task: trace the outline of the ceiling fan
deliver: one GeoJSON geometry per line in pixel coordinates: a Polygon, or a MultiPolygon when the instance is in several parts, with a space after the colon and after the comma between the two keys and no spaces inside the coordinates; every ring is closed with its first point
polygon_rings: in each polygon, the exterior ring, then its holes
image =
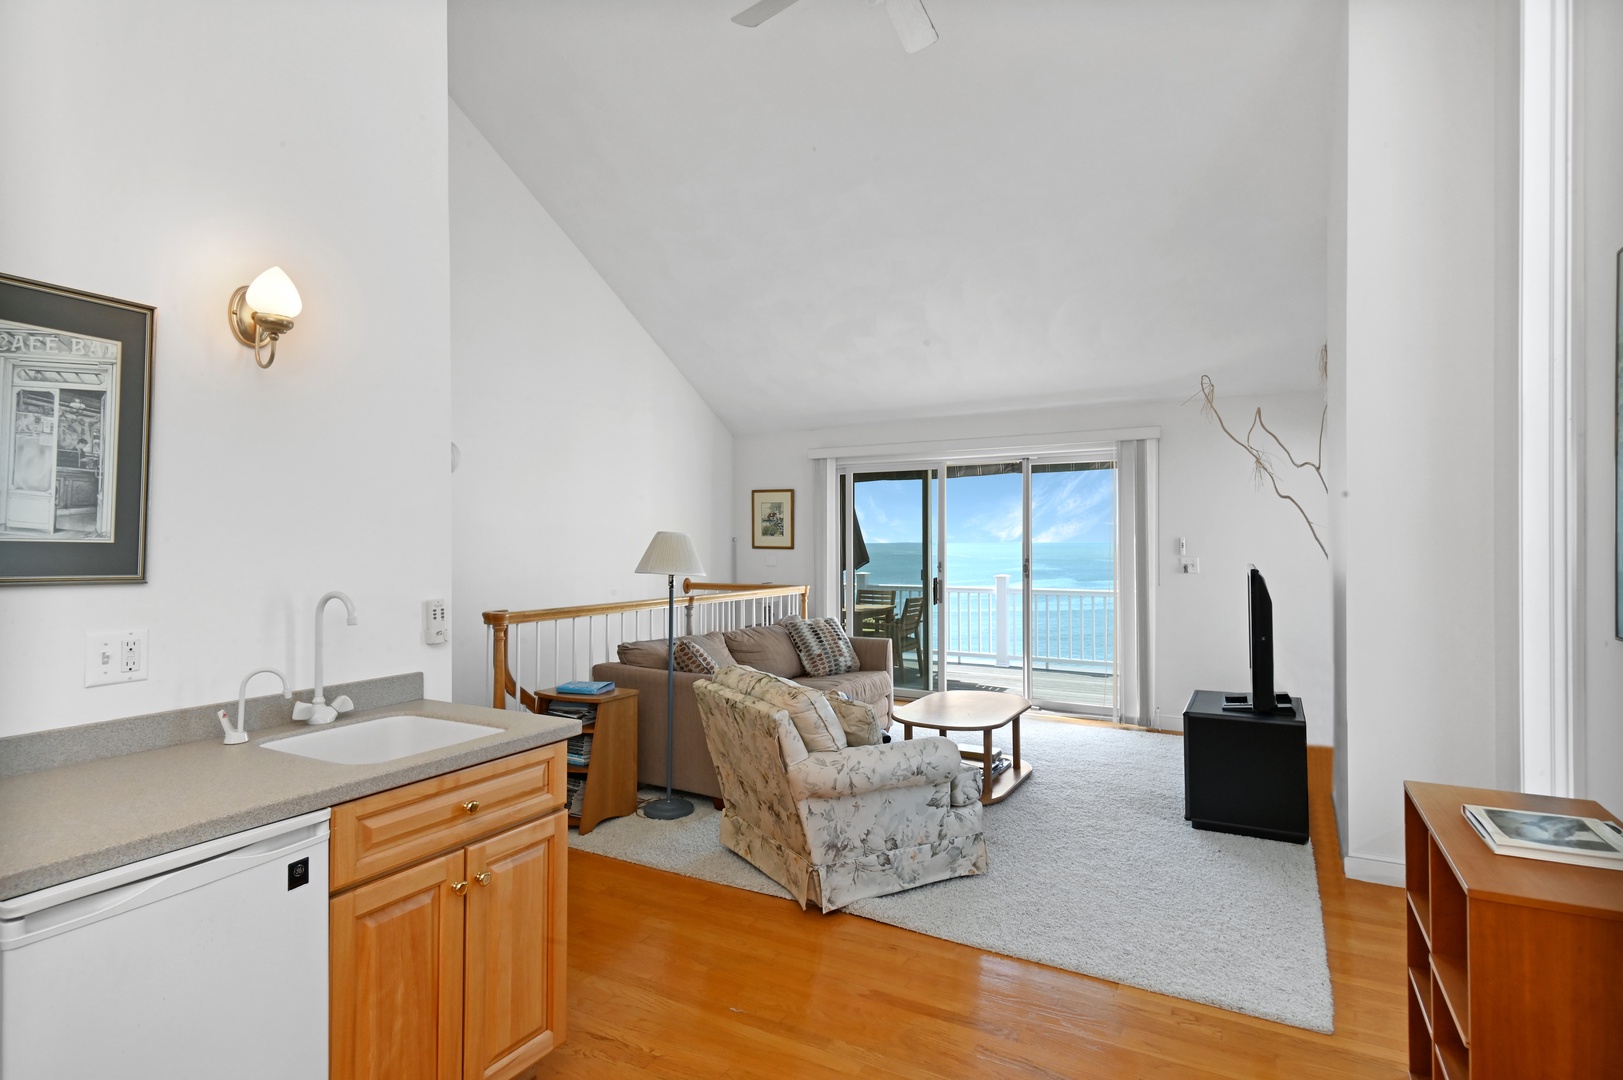
{"type": "MultiPolygon", "coordinates": [[[[883,2],[905,50],[909,54],[915,53],[938,41],[938,35],[921,0],[868,0],[871,7],[883,2]]],[[[761,0],[733,17],[731,21],[742,26],[755,27],[792,5],[796,0],[761,0]]]]}

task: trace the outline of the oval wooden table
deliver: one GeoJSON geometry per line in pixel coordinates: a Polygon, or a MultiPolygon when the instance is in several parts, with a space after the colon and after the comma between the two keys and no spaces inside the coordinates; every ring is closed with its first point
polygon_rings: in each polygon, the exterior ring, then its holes
{"type": "Polygon", "coordinates": [[[980,761],[983,769],[982,804],[989,805],[1002,801],[1030,775],[1033,767],[1020,759],[1019,718],[1032,707],[1030,701],[1011,693],[971,690],[945,690],[895,706],[892,714],[902,723],[905,738],[912,739],[914,727],[934,729],[944,736],[948,731],[981,731],[983,735],[983,752],[961,751],[965,758],[980,761]],[[986,770],[993,757],[992,732],[1005,725],[1010,725],[1011,765],[988,784],[985,779],[986,770]]]}

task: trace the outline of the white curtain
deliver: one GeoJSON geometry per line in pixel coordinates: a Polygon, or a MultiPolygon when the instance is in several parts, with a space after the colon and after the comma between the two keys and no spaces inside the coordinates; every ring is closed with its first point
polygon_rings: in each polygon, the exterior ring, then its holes
{"type": "Polygon", "coordinates": [[[841,608],[839,593],[840,576],[838,479],[836,458],[812,458],[814,477],[813,488],[814,562],[810,581],[809,614],[813,617],[838,617],[841,608]]]}
{"type": "Polygon", "coordinates": [[[1120,722],[1148,727],[1157,719],[1154,685],[1155,631],[1155,589],[1158,577],[1157,503],[1158,438],[1121,441],[1117,445],[1117,594],[1116,598],[1117,646],[1117,696],[1120,722]]]}

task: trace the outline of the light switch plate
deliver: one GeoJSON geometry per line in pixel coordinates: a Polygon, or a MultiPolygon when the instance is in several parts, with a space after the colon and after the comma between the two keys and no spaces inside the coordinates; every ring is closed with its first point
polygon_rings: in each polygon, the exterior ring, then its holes
{"type": "Polygon", "coordinates": [[[107,632],[91,632],[86,634],[85,686],[90,687],[124,682],[143,681],[148,678],[149,632],[145,629],[107,632]]]}
{"type": "Polygon", "coordinates": [[[1181,556],[1179,560],[1180,566],[1180,573],[1188,575],[1199,575],[1199,557],[1181,556]]]}
{"type": "Polygon", "coordinates": [[[443,599],[423,600],[422,608],[423,630],[423,640],[426,645],[446,644],[449,640],[446,605],[443,599]]]}

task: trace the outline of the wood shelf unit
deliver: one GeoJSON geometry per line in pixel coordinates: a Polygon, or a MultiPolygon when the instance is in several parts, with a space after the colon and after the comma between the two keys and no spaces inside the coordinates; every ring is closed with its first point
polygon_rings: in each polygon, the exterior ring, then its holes
{"type": "Polygon", "coordinates": [[[586,777],[580,815],[570,814],[569,820],[584,836],[604,819],[635,814],[637,807],[638,738],[638,691],[621,687],[602,695],[577,695],[560,693],[554,688],[535,693],[535,709],[543,713],[552,701],[578,702],[596,706],[593,719],[582,723],[582,734],[592,734],[592,752],[587,766],[567,765],[567,774],[586,777]]]}
{"type": "Polygon", "coordinates": [[[1405,852],[1409,1058],[1410,1075],[1462,1080],[1579,1080],[1623,1075],[1623,977],[1623,872],[1494,854],[1465,820],[1461,808],[1466,803],[1618,820],[1597,802],[1411,782],[1405,784],[1405,852]]]}

